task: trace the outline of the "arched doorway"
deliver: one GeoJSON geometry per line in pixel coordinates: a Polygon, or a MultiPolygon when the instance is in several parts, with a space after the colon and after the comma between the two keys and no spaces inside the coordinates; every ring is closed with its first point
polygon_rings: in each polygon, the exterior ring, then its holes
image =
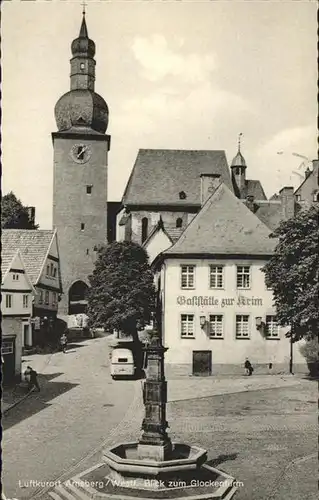
{"type": "Polygon", "coordinates": [[[69,315],[85,313],[87,312],[87,299],[88,285],[80,280],[72,284],[69,290],[68,299],[69,297],[68,313],[69,315]]]}

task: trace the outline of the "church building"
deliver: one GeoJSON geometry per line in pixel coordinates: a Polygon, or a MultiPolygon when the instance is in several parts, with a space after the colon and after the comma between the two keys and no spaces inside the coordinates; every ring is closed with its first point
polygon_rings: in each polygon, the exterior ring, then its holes
{"type": "Polygon", "coordinates": [[[109,112],[105,100],[95,92],[95,43],[89,38],[84,12],[79,35],[71,44],[72,57],[70,61],[70,90],[59,99],[55,107],[55,116],[58,131],[52,133],[54,156],[53,219],[53,226],[58,232],[60,252],[63,295],[59,307],[60,317],[86,312],[86,292],[88,288],[88,277],[93,271],[97,247],[107,242],[107,179],[108,153],[110,149],[110,136],[106,134],[109,112]]]}

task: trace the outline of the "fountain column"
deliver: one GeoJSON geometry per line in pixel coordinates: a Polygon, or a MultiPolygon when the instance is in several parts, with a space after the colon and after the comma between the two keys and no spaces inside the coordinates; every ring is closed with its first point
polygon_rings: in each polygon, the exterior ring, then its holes
{"type": "Polygon", "coordinates": [[[145,408],[145,415],[142,424],[142,434],[138,442],[137,453],[140,460],[146,459],[160,461],[166,460],[171,456],[172,450],[172,443],[166,431],[168,424],[166,417],[167,389],[167,383],[165,379],[164,368],[164,354],[167,349],[162,345],[161,336],[158,331],[152,336],[150,345],[145,349],[147,357],[147,377],[144,383],[143,392],[143,400],[145,408]]]}

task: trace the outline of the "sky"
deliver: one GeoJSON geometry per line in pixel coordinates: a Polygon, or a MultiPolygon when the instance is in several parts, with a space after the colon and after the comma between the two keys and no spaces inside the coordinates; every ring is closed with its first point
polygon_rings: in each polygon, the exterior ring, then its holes
{"type": "MultiPolygon", "coordinates": [[[[111,136],[111,150],[109,154],[108,201],[120,201],[139,148],[190,149],[225,150],[229,164],[236,153],[239,132],[243,134],[241,150],[246,160],[248,178],[260,179],[268,197],[287,185],[298,186],[307,161],[295,154],[311,159],[317,158],[317,31],[316,1],[223,1],[87,0],[86,17],[89,35],[96,43],[96,90],[108,103],[110,114],[108,132],[111,136]]],[[[36,219],[42,229],[52,228],[53,153],[51,133],[57,130],[53,109],[60,96],[68,91],[72,40],[78,36],[82,17],[82,0],[24,1],[13,0],[2,2],[2,148],[3,195],[12,190],[24,204],[36,206],[36,219]]]]}

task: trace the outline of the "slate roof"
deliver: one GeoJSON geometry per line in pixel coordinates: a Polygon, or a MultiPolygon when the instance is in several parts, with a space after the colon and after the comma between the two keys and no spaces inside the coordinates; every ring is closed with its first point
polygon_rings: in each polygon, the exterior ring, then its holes
{"type": "Polygon", "coordinates": [[[282,205],[279,197],[279,201],[276,201],[276,199],[272,199],[271,201],[264,202],[262,203],[258,202],[258,207],[255,214],[267,227],[273,231],[279,226],[279,224],[283,218],[282,213],[282,205]]]}
{"type": "Polygon", "coordinates": [[[122,203],[126,205],[183,205],[201,205],[201,186],[200,173],[213,173],[221,175],[221,181],[225,183],[229,189],[233,190],[230,174],[225,153],[224,151],[201,150],[182,150],[140,149],[137,156],[133,169],[124,193],[122,203]],[[179,194],[183,190],[186,194],[186,199],[180,199],[179,194]]]}
{"type": "Polygon", "coordinates": [[[168,256],[174,254],[184,255],[197,254],[210,254],[223,255],[227,254],[240,255],[249,255],[253,256],[262,255],[271,255],[277,243],[275,239],[270,239],[269,236],[271,232],[268,227],[253,214],[224,184],[220,184],[199,212],[187,227],[177,242],[172,247],[163,253],[168,256]]]}
{"type": "Polygon", "coordinates": [[[19,249],[23,259],[27,273],[33,285],[36,284],[55,232],[54,230],[30,230],[8,229],[3,229],[1,241],[2,243],[2,249],[1,256],[3,256],[6,262],[11,251],[13,256],[16,252],[19,249]]]}
{"type": "Polygon", "coordinates": [[[1,260],[1,278],[3,279],[11,264],[13,260],[13,259],[17,253],[17,249],[16,248],[8,247],[4,248],[3,243],[2,241],[1,260]]]}
{"type": "Polygon", "coordinates": [[[246,180],[246,189],[247,195],[245,196],[254,196],[255,201],[256,200],[267,200],[267,198],[264,191],[260,181],[258,180],[252,180],[248,179],[250,180],[246,180]]]}

